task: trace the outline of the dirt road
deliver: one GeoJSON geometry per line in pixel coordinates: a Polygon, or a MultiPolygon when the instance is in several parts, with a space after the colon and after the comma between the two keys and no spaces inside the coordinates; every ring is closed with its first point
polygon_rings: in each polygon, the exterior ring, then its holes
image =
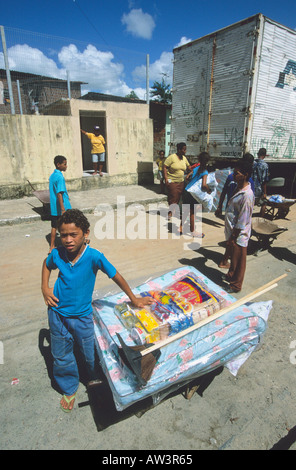
{"type": "MultiPolygon", "coordinates": [[[[40,289],[41,264],[48,251],[49,222],[41,221],[1,227],[1,337],[4,355],[0,369],[1,400],[0,404],[1,426],[0,449],[80,449],[113,450],[185,450],[190,451],[204,449],[270,449],[280,441],[280,445],[296,450],[296,403],[296,326],[295,301],[296,267],[296,210],[293,206],[286,220],[279,221],[289,229],[276,239],[269,252],[265,251],[256,256],[252,254],[256,242],[251,242],[243,291],[235,297],[242,296],[283,273],[289,274],[278,287],[259,300],[273,300],[273,307],[262,347],[250,356],[235,379],[226,369],[213,378],[212,382],[188,401],[181,392],[167,398],[157,406],[143,413],[131,411],[116,412],[110,396],[106,398],[105,409],[106,419],[104,429],[98,430],[84,386],[80,386],[74,411],[68,415],[59,410],[59,396],[52,386],[48,372],[49,352],[47,316],[40,289]],[[17,378],[19,383],[11,386],[12,378],[17,378]]],[[[133,287],[150,278],[184,265],[191,265],[220,285],[222,271],[216,266],[224,250],[223,222],[212,214],[205,214],[203,221],[203,230],[206,234],[201,247],[189,245],[187,240],[169,235],[167,239],[112,239],[98,240],[93,232],[98,219],[95,215],[88,216],[91,223],[91,245],[104,253],[133,287]]],[[[97,278],[96,288],[103,295],[118,289],[104,274],[97,278]]],[[[156,224],[162,224],[161,216],[155,212],[151,216],[156,224]]]]}

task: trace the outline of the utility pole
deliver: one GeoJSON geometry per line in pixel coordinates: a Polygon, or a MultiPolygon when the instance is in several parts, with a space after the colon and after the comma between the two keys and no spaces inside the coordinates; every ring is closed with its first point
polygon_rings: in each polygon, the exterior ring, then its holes
{"type": "Polygon", "coordinates": [[[146,57],[146,103],[149,104],[149,54],[147,54],[146,57]]]}
{"type": "Polygon", "coordinates": [[[71,99],[71,92],[70,77],[70,73],[67,69],[67,84],[68,94],[68,98],[71,99]]]}
{"type": "Polygon", "coordinates": [[[15,115],[15,109],[13,95],[11,79],[9,67],[8,57],[7,52],[5,35],[3,26],[0,26],[2,43],[4,58],[4,60],[6,71],[7,80],[9,93],[11,112],[11,114],[15,115]]]}

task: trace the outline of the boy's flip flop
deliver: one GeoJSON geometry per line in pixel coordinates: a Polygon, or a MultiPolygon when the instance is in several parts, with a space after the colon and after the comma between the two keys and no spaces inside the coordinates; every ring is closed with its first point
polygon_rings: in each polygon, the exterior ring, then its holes
{"type": "Polygon", "coordinates": [[[190,234],[192,235],[190,236],[197,238],[204,238],[205,236],[205,234],[204,233],[194,232],[190,234]]]}
{"type": "Polygon", "coordinates": [[[73,410],[73,406],[72,408],[69,408],[69,406],[76,397],[76,392],[74,395],[68,398],[66,395],[63,395],[63,398],[66,402],[68,406],[67,408],[64,408],[60,402],[60,405],[61,409],[65,412],[68,413],[72,411],[73,410]]]}

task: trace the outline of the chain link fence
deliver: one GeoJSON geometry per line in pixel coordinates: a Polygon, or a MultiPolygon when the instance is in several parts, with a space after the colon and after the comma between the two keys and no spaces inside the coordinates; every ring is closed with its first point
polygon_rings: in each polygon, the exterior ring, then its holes
{"type": "Polygon", "coordinates": [[[78,98],[92,92],[125,97],[131,94],[141,99],[146,99],[145,73],[146,55],[135,51],[128,50],[66,38],[1,26],[0,79],[0,114],[47,114],[50,109],[50,114],[61,114],[61,103],[70,98],[78,98]],[[142,71],[138,76],[138,82],[132,74],[132,70],[142,71]],[[134,87],[129,86],[128,83],[134,83],[134,87]]]}

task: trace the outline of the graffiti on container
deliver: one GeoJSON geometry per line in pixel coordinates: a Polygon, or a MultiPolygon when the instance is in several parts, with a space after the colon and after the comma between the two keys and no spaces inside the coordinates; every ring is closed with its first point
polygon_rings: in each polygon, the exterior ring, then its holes
{"type": "Polygon", "coordinates": [[[296,62],[292,60],[289,60],[286,65],[283,72],[279,72],[279,78],[277,83],[275,86],[279,88],[283,88],[286,86],[292,87],[293,91],[296,91],[296,62]]]}
{"type": "Polygon", "coordinates": [[[233,147],[242,146],[243,140],[243,130],[238,130],[238,129],[234,127],[232,128],[224,128],[224,144],[229,147],[233,147]]]}
{"type": "Polygon", "coordinates": [[[279,121],[274,121],[272,128],[272,134],[271,138],[263,138],[257,137],[252,140],[252,150],[255,156],[256,152],[262,147],[266,148],[269,155],[274,158],[282,158],[289,159],[296,158],[296,135],[289,130],[289,123],[287,123],[282,119],[279,121]]]}
{"type": "Polygon", "coordinates": [[[192,126],[195,130],[200,124],[201,120],[201,116],[203,115],[204,105],[201,100],[202,99],[199,100],[195,98],[181,104],[182,109],[182,113],[185,119],[185,124],[187,128],[192,128],[192,126]]]}

